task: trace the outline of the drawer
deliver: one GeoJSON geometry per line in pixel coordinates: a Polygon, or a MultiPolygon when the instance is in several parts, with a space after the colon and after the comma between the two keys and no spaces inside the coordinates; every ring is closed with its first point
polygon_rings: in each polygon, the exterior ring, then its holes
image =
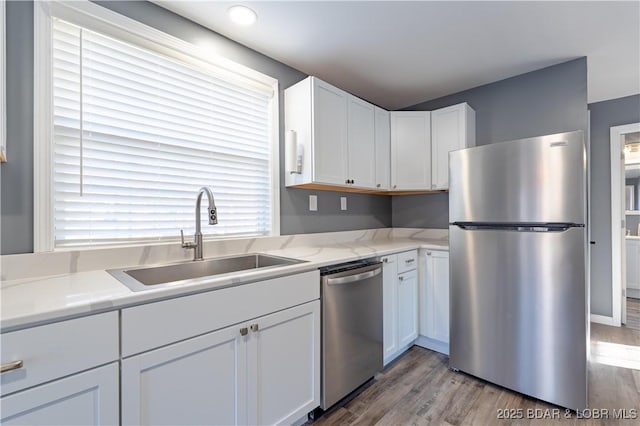
{"type": "Polygon", "coordinates": [[[398,264],[398,274],[413,270],[417,269],[417,250],[412,250],[410,251],[404,252],[397,254],[398,264]]]}
{"type": "Polygon", "coordinates": [[[23,367],[0,374],[2,395],[4,395],[61,377],[114,361],[119,358],[118,319],[117,311],[100,314],[6,333],[0,335],[1,343],[0,361],[3,366],[16,361],[23,361],[23,367]]]}
{"type": "Polygon", "coordinates": [[[138,306],[122,310],[122,356],[125,357],[219,329],[320,298],[320,285],[319,270],[309,272],[256,282],[138,306]]]}

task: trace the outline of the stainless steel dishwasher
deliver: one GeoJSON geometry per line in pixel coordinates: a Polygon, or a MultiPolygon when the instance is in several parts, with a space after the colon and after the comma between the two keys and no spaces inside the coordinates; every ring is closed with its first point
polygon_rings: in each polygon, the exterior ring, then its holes
{"type": "Polygon", "coordinates": [[[322,319],[322,382],[321,409],[326,410],[348,394],[373,377],[383,367],[383,310],[382,287],[382,263],[375,259],[368,259],[327,267],[321,269],[322,319]]]}

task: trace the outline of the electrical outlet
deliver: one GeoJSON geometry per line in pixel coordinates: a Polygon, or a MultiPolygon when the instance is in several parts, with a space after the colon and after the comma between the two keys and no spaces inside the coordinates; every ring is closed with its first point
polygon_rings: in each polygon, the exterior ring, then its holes
{"type": "Polygon", "coordinates": [[[309,211],[317,211],[317,195],[309,195],[309,211]]]}
{"type": "Polygon", "coordinates": [[[345,211],[346,209],[347,211],[347,197],[340,197],[340,200],[341,210],[345,211]]]}

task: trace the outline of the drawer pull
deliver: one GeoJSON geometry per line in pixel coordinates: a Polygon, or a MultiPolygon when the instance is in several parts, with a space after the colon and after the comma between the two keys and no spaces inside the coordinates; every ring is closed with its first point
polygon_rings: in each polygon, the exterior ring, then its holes
{"type": "Polygon", "coordinates": [[[259,329],[259,325],[257,324],[252,324],[250,327],[251,331],[253,332],[257,332],[259,329]]]}
{"type": "Polygon", "coordinates": [[[248,333],[248,329],[245,327],[244,327],[240,329],[240,332],[241,336],[246,336],[248,333]]]}
{"type": "Polygon", "coordinates": [[[17,360],[19,361],[14,361],[6,364],[2,364],[0,367],[0,373],[3,373],[22,368],[23,366],[23,361],[21,360],[17,360]]]}
{"type": "Polygon", "coordinates": [[[406,259],[405,262],[407,264],[413,263],[416,260],[412,258],[410,259],[406,259]]]}

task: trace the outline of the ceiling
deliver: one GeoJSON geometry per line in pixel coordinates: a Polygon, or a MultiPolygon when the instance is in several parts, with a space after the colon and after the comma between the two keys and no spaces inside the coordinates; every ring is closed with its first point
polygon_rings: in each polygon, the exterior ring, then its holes
{"type": "Polygon", "coordinates": [[[388,109],[397,109],[584,56],[588,64],[588,102],[593,102],[640,93],[640,2],[585,1],[547,2],[499,1],[495,2],[377,1],[242,1],[234,2],[218,1],[160,0],[155,2],[164,7],[307,74],[314,75],[354,94],[388,109]],[[227,20],[226,9],[237,3],[248,5],[258,13],[258,20],[252,27],[240,27],[227,20]]]}

